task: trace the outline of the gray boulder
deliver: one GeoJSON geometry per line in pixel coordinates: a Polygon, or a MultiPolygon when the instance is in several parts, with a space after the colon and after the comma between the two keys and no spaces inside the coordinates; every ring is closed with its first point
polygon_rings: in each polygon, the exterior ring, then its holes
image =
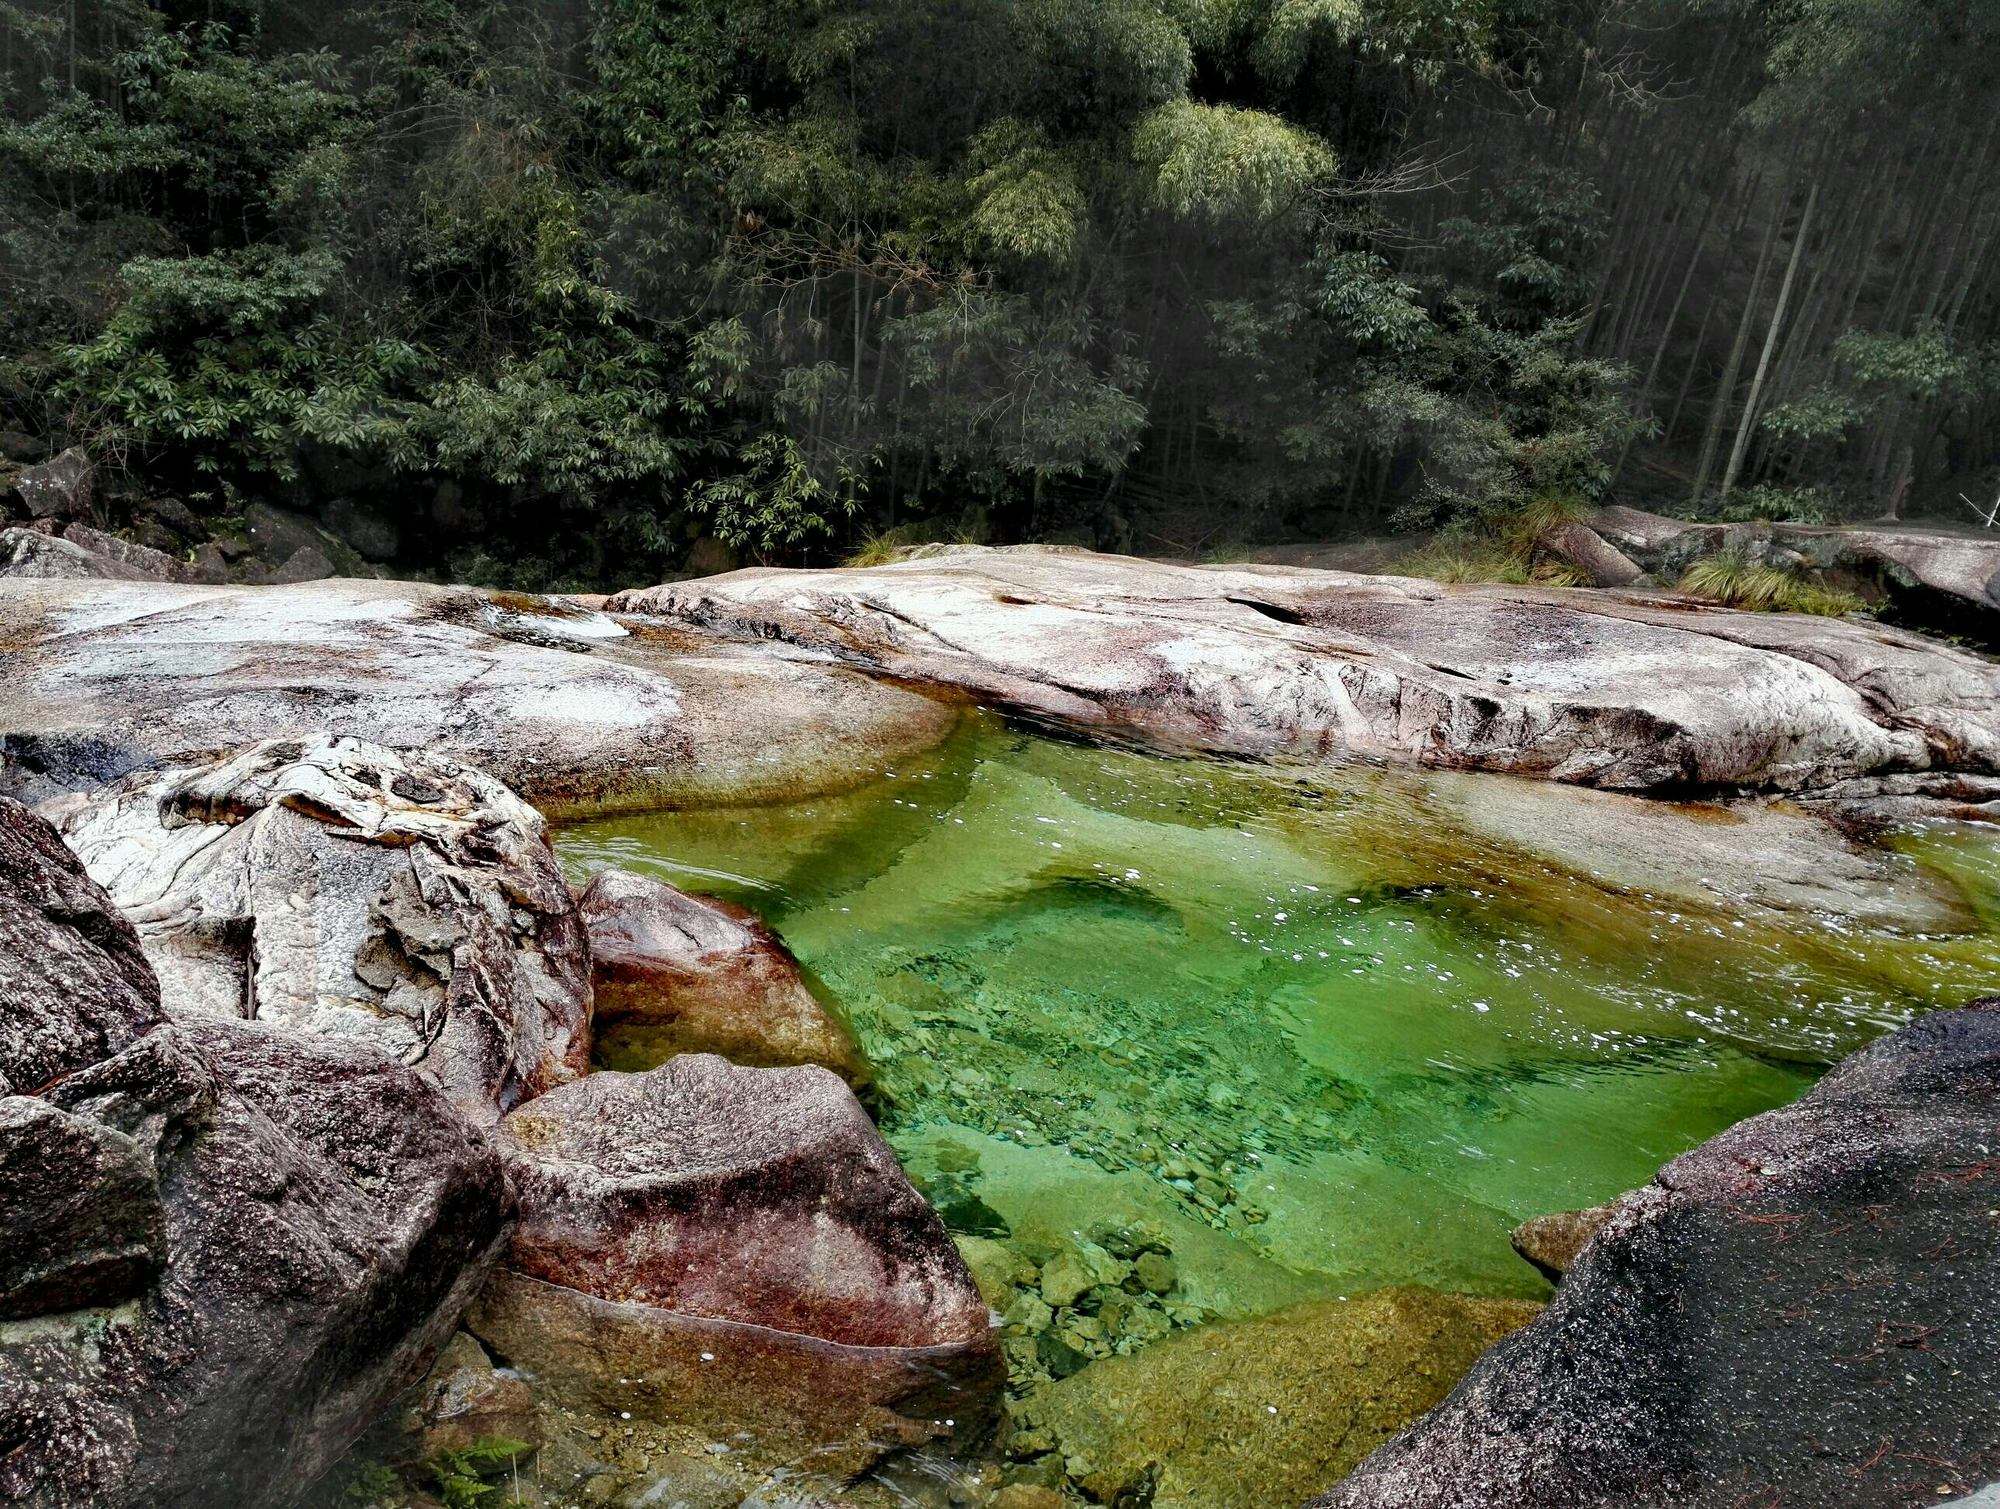
{"type": "Polygon", "coordinates": [[[168,1011],[239,1017],[376,1042],[405,1063],[433,1073],[465,1115],[489,1124],[514,1105],[578,1075],[587,1067],[590,995],[585,933],[537,813],[490,777],[449,760],[337,738],[265,741],[222,761],[135,777],[104,791],[63,798],[47,807],[71,846],[132,920],[160,977],[168,1011]]]}
{"type": "Polygon", "coordinates": [[[33,519],[82,520],[92,516],[95,499],[96,467],[81,449],[73,447],[44,462],[22,468],[14,477],[13,490],[28,515],[33,519]]]}
{"type": "Polygon", "coordinates": [[[0,797],[0,1095],[27,1094],[126,1047],[161,1020],[157,983],[136,936],[105,892],[91,880],[48,823],[19,804],[0,797]]]}
{"type": "Polygon", "coordinates": [[[131,929],[38,817],[0,800],[0,1062],[0,1231],[0,1501],[30,1505],[141,1509],[288,1503],[333,1462],[398,1391],[417,1379],[485,1275],[506,1220],[506,1181],[497,1155],[429,1082],[377,1049],[234,1020],[162,1022],[156,985],[131,929]]]}
{"type": "Polygon", "coordinates": [[[1541,1318],[1488,1353],[1441,1406],[1369,1459],[1320,1504],[1345,1509],[1570,1509],[1574,1506],[1846,1505],[1936,1502],[2000,1479],[2000,1343],[1990,1310],[2000,1263],[1992,1232],[2000,1202],[2000,997],[1924,1018],[1847,1059],[1796,1105],[1749,1119],[1665,1166],[1652,1186],[1625,1196],[1576,1260],[1541,1318]]]}
{"type": "Polygon", "coordinates": [[[92,1302],[0,1328],[0,1498],[35,1505],[155,1506],[276,1505],[293,1501],[426,1366],[485,1277],[506,1214],[505,1182],[495,1153],[430,1083],[376,1049],[245,1022],[186,1020],[160,1027],[121,1053],[59,1081],[38,1103],[69,1119],[74,1135],[127,1149],[122,1176],[90,1186],[85,1222],[53,1186],[43,1207],[88,1243],[80,1250],[129,1256],[115,1285],[102,1267],[94,1290],[43,1290],[44,1305],[92,1302]],[[149,1226],[130,1177],[142,1161],[154,1171],[158,1225],[149,1226]],[[99,1233],[125,1238],[115,1249],[99,1233]]]}

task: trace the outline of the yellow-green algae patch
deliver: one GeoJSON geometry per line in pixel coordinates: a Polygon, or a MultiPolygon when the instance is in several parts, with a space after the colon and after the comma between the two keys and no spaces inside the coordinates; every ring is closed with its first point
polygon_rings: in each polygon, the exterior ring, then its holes
{"type": "Polygon", "coordinates": [[[1259,1318],[1215,1323],[1174,1336],[1138,1357],[1111,1359],[1041,1391],[1022,1411],[1021,1431],[1062,1459],[1066,1476],[1098,1503],[1143,1502],[1164,1509],[1250,1509],[1303,1503],[1328,1488],[1409,1421],[1437,1404],[1485,1349],[1532,1318],[1540,1307],[1530,1302],[1469,1298],[1404,1287],[1341,1300],[1308,1302],[1259,1318]]]}

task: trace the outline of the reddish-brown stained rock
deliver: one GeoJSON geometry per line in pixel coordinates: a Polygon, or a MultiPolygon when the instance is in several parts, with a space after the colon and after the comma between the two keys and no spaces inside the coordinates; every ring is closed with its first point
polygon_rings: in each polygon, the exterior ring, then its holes
{"type": "Polygon", "coordinates": [[[595,875],[578,899],[590,945],[598,1061],[615,1068],[646,1068],[679,1053],[710,1052],[749,1066],[822,1065],[857,1086],[867,1081],[867,1065],[851,1033],[811,994],[789,949],[752,912],[718,899],[691,895],[647,876],[611,869],[595,875]]]}
{"type": "Polygon", "coordinates": [[[521,1213],[507,1263],[518,1272],[596,1296],[866,1347],[927,1347],[984,1341],[988,1332],[988,1310],[937,1216],[911,1184],[847,1086],[825,1069],[745,1069],[711,1055],[684,1055],[644,1074],[601,1072],[553,1091],[509,1115],[502,1128],[516,1150],[512,1170],[521,1213]]]}

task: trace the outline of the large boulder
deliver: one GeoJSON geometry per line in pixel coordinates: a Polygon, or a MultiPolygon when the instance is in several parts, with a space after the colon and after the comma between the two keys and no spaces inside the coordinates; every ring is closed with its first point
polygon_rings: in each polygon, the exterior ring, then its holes
{"type": "Polygon", "coordinates": [[[890,1452],[937,1438],[975,1441],[992,1425],[1002,1375],[985,1305],[941,1222],[909,1182],[845,1084],[820,1067],[747,1069],[710,1055],[684,1055],[642,1075],[600,1071],[516,1110],[503,1125],[521,1217],[504,1261],[467,1321],[478,1337],[574,1406],[730,1439],[746,1463],[846,1477],[890,1452]]]}
{"type": "Polygon", "coordinates": [[[92,549],[79,542],[44,529],[10,528],[0,530],[0,579],[149,581],[160,579],[160,574],[141,565],[92,549]]]}
{"type": "Polygon", "coordinates": [[[104,791],[62,798],[47,807],[68,842],[136,926],[171,1012],[241,1017],[378,1043],[406,1063],[431,1072],[472,1119],[491,1123],[512,1106],[582,1073],[588,1064],[590,994],[584,930],[537,813],[492,778],[452,760],[340,738],[265,741],[215,763],[134,776],[104,791]]]}
{"type": "Polygon", "coordinates": [[[79,520],[88,518],[94,509],[96,473],[95,465],[82,450],[73,447],[46,461],[22,468],[13,478],[13,490],[22,508],[32,519],[79,520]]]}
{"type": "Polygon", "coordinates": [[[339,1456],[390,1398],[419,1375],[490,1266],[508,1212],[504,1170],[488,1140],[470,1127],[432,1083],[376,1049],[228,1019],[162,1021],[157,987],[134,932],[40,818],[0,800],[0,1231],[0,1499],[38,1506],[262,1506],[288,1502],[339,1456]]]}
{"type": "Polygon", "coordinates": [[[276,588],[141,582],[0,580],[0,642],[7,646],[7,674],[0,678],[0,793],[32,801],[110,781],[138,769],[208,757],[268,738],[341,733],[467,759],[551,815],[798,797],[854,785],[947,736],[959,718],[950,703],[812,659],[648,625],[628,626],[562,599],[405,583],[336,580],[276,588]]]}
{"type": "Polygon", "coordinates": [[[125,1262],[90,1291],[45,1290],[45,1313],[0,1330],[0,1497],[40,1505],[154,1506],[273,1505],[288,1502],[337,1459],[396,1394],[419,1377],[485,1276],[506,1218],[505,1180],[495,1153],[430,1083],[375,1048],[244,1022],[185,1020],[160,1027],[119,1054],[61,1080],[36,1103],[66,1118],[72,1137],[125,1148],[123,1174],[89,1187],[90,1222],[79,1222],[74,1199],[48,1180],[45,1210],[125,1262]],[[150,1228],[130,1175],[141,1160],[152,1169],[157,1208],[150,1228]],[[56,1310],[76,1299],[94,1308],[56,1310]]]}
{"type": "Polygon", "coordinates": [[[19,804],[0,797],[0,1095],[26,1094],[122,1049],[161,1020],[157,983],[136,936],[102,888],[92,881],[49,824],[19,804]]]}
{"type": "Polygon", "coordinates": [[[1910,524],[1811,525],[1785,522],[1716,523],[1678,519],[1615,505],[1600,511],[1592,520],[1595,531],[1661,575],[1675,577],[1696,560],[1728,549],[1754,556],[1780,555],[1818,568],[1868,580],[1910,609],[1915,619],[1970,629],[1988,639],[2000,632],[2000,533],[1910,524]]]}
{"type": "Polygon", "coordinates": [[[1320,1504],[1348,1509],[1788,1504],[1829,1505],[1938,1502],[2000,1479],[2000,1342],[1990,1311],[2000,1260],[1993,1233],[2000,1188],[2000,997],[1922,1019],[1846,1060],[1797,1104],[1750,1119],[1663,1167],[1653,1185],[1624,1197],[1577,1257],[1541,1319],[1488,1353],[1441,1406],[1370,1459],[1320,1504]]]}
{"type": "Polygon", "coordinates": [[[521,1215],[506,1261],[517,1272],[605,1298],[868,1347],[925,1347],[982,1341],[989,1331],[988,1313],[957,1250],[851,1092],[836,1076],[819,1068],[755,1069],[694,1053],[642,1074],[599,1072],[514,1110],[503,1123],[521,1215]]]}
{"type": "Polygon", "coordinates": [[[822,1065],[857,1086],[868,1078],[866,1062],[852,1035],[807,988],[797,962],[776,934],[749,910],[715,898],[690,895],[651,877],[607,869],[594,875],[578,899],[589,940],[595,1005],[596,1051],[599,1062],[616,1069],[648,1068],[680,1053],[709,1052],[749,1066],[822,1065]]]}
{"type": "Polygon", "coordinates": [[[607,609],[670,626],[830,654],[890,676],[959,687],[982,699],[1097,734],[1118,733],[1160,746],[1313,759],[1368,755],[1438,766],[1518,773],[1607,788],[1800,792],[1906,774],[1945,782],[1970,773],[2000,793],[2000,666],[1875,624],[1717,610],[1639,593],[1440,583],[1271,567],[1192,567],[1045,548],[952,547],[876,568],[810,572],[760,569],[615,595],[607,609]]]}

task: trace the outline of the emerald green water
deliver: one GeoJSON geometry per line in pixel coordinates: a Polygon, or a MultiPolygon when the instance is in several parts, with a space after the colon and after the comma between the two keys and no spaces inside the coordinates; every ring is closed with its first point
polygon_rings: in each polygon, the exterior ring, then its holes
{"type": "MultiPolygon", "coordinates": [[[[851,794],[773,807],[623,818],[566,829],[558,846],[573,874],[615,864],[749,904],[773,923],[857,1032],[876,1066],[882,1129],[957,1232],[1002,1238],[1029,1261],[1136,1224],[1162,1234],[1178,1271],[1173,1297],[1149,1327],[1267,1309],[1294,1298],[1409,1282],[1495,1295],[1545,1292],[1506,1238],[1523,1216],[1594,1203],[1647,1180],[1662,1162],[1740,1118],[1796,1098],[1822,1065],[1918,1010],[2000,988],[2000,863],[1989,840],[1943,829],[1900,840],[1906,882],[1948,897],[1962,920],[1921,929],[1671,895],[1594,878],[1466,822],[1479,780],[1359,767],[1304,771],[1156,757],[1055,742],[979,718],[951,743],[851,794]]],[[[1686,817],[1696,844],[1734,842],[1727,817],[1686,817]]]]}

